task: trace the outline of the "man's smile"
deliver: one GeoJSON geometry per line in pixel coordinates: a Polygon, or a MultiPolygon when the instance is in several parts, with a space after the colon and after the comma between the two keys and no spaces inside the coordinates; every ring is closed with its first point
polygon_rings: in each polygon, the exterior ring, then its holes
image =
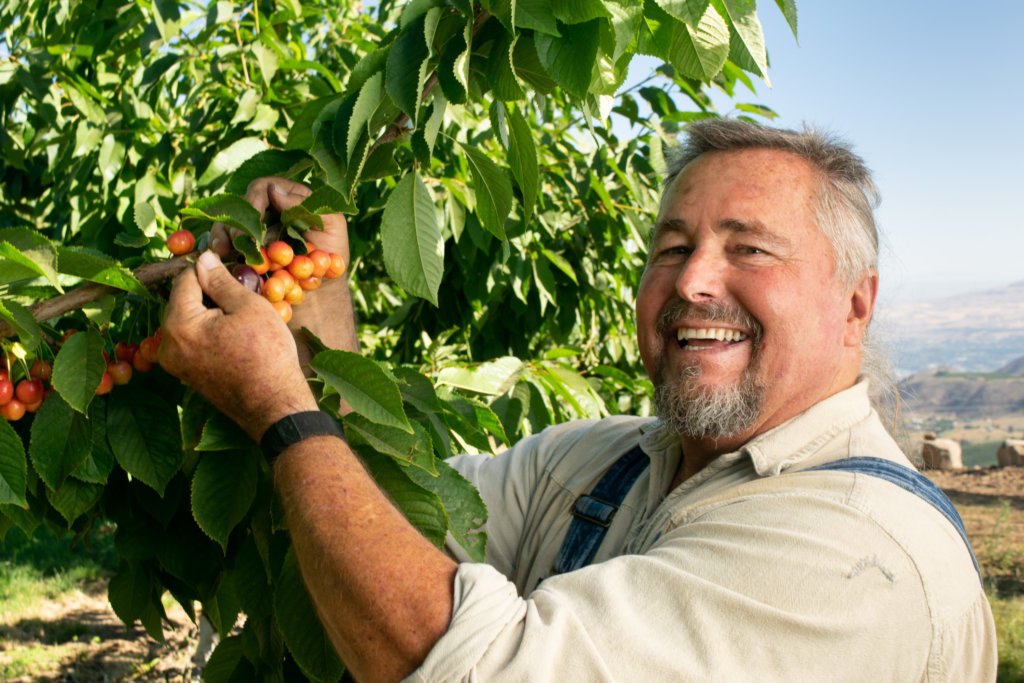
{"type": "Polygon", "coordinates": [[[679,347],[691,351],[696,351],[712,349],[722,345],[715,342],[724,342],[728,345],[748,340],[749,335],[739,330],[728,328],[705,328],[681,327],[676,330],[676,337],[679,347]]]}

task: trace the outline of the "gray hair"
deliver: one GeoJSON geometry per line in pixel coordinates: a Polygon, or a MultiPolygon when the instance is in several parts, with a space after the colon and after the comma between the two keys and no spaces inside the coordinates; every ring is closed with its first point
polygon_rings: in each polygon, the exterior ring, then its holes
{"type": "MultiPolygon", "coordinates": [[[[664,188],[668,187],[684,168],[702,154],[717,151],[735,151],[749,149],[768,149],[788,152],[802,159],[818,172],[820,182],[812,208],[820,229],[832,246],[835,277],[846,286],[851,288],[864,272],[878,267],[879,237],[873,211],[879,202],[879,194],[863,159],[851,151],[850,147],[832,136],[807,127],[801,132],[767,127],[735,119],[716,118],[697,121],[687,127],[685,141],[668,156],[664,188]]],[[[861,341],[861,375],[869,380],[872,402],[891,432],[900,432],[898,413],[899,397],[893,381],[889,356],[868,330],[861,341]]]]}
{"type": "Polygon", "coordinates": [[[812,208],[820,228],[833,247],[835,275],[845,286],[852,286],[863,272],[878,266],[879,239],[874,217],[874,209],[879,200],[877,189],[864,162],[843,143],[827,135],[811,129],[800,132],[766,127],[735,119],[705,119],[688,125],[686,141],[668,158],[664,188],[668,186],[688,164],[704,153],[716,151],[734,151],[748,149],[770,149],[788,152],[801,158],[819,173],[820,183],[812,208]]]}

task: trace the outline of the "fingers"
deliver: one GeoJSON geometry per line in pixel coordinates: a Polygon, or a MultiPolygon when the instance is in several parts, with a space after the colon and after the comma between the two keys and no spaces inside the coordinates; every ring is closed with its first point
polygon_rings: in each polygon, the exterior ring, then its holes
{"type": "Polygon", "coordinates": [[[214,252],[206,251],[199,258],[196,265],[195,274],[198,284],[216,305],[226,313],[233,313],[252,301],[252,297],[258,296],[235,279],[214,252]]]}
{"type": "Polygon", "coordinates": [[[279,212],[296,206],[313,193],[310,189],[300,183],[281,178],[263,178],[251,184],[246,197],[259,209],[255,202],[265,199],[269,200],[269,205],[279,212]],[[256,195],[250,198],[250,193],[256,195]],[[255,187],[256,183],[261,183],[255,187]]]}

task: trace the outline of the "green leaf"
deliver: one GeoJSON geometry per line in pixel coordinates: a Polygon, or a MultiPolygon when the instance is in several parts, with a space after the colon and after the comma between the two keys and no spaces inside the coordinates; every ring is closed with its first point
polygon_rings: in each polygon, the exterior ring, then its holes
{"type": "Polygon", "coordinates": [[[513,46],[513,69],[519,78],[536,89],[539,94],[548,94],[557,89],[558,85],[545,68],[538,56],[536,44],[532,36],[522,34],[517,37],[513,46]]]}
{"type": "Polygon", "coordinates": [[[334,650],[321,625],[303,580],[293,551],[289,549],[285,557],[274,591],[274,614],[279,626],[285,643],[298,665],[306,675],[317,681],[338,681],[344,671],[344,667],[334,650]]]}
{"type": "Polygon", "coordinates": [[[436,218],[436,211],[431,194],[414,170],[401,179],[388,198],[381,221],[381,238],[385,265],[389,274],[395,282],[410,294],[426,299],[437,306],[437,294],[444,271],[444,242],[436,218]]]}
{"type": "Polygon", "coordinates": [[[730,59],[742,68],[761,77],[769,87],[767,56],[762,28],[757,16],[755,0],[715,0],[720,14],[725,13],[731,22],[730,59]]]}
{"type": "Polygon", "coordinates": [[[146,569],[137,564],[122,563],[117,573],[108,583],[108,599],[115,613],[128,627],[137,620],[141,620],[149,635],[160,642],[164,641],[160,624],[165,615],[159,600],[159,593],[154,584],[155,580],[146,569]]]}
{"type": "Polygon", "coordinates": [[[27,463],[25,450],[21,439],[10,423],[5,420],[0,420],[0,504],[11,504],[27,507],[26,492],[27,463]]]}
{"type": "Polygon", "coordinates": [[[106,368],[106,363],[102,355],[104,340],[95,328],[91,327],[86,330],[73,335],[65,341],[57,355],[53,365],[52,384],[57,393],[76,411],[83,413],[87,410],[94,397],[106,368]]]}
{"type": "Polygon", "coordinates": [[[394,427],[374,423],[354,412],[345,417],[345,432],[354,444],[363,443],[383,454],[396,458],[404,464],[408,464],[436,474],[434,454],[430,437],[424,428],[417,422],[411,422],[413,434],[394,427]]]}
{"type": "Polygon", "coordinates": [[[40,234],[24,228],[0,228],[0,263],[4,264],[0,270],[13,273],[14,277],[8,275],[0,276],[0,282],[11,282],[27,277],[42,276],[59,291],[64,292],[58,281],[56,263],[56,250],[49,240],[40,234]]]}
{"type": "Polygon", "coordinates": [[[52,506],[56,509],[67,522],[69,530],[75,520],[95,506],[104,491],[104,487],[96,484],[86,483],[69,477],[56,491],[47,491],[47,498],[52,506]]]}
{"type": "Polygon", "coordinates": [[[417,118],[419,103],[426,74],[426,69],[430,53],[424,37],[424,17],[420,16],[401,32],[393,45],[387,61],[385,89],[395,104],[415,122],[417,118]]]}
{"type": "Polygon", "coordinates": [[[430,542],[439,548],[444,543],[448,525],[442,501],[436,494],[418,485],[412,477],[414,472],[421,473],[428,479],[431,475],[418,468],[401,467],[392,458],[370,455],[364,459],[365,464],[376,482],[403,514],[430,542]]]}
{"type": "Polygon", "coordinates": [[[21,343],[28,351],[32,351],[39,346],[41,339],[41,328],[31,312],[26,308],[12,300],[0,301],[0,318],[8,323],[17,335],[21,343]]]}
{"type": "Polygon", "coordinates": [[[452,467],[443,461],[438,463],[438,476],[432,477],[420,471],[411,470],[407,472],[414,481],[424,488],[436,494],[442,500],[450,533],[474,562],[484,562],[487,536],[483,528],[487,518],[487,508],[475,487],[452,467]]]}
{"type": "Polygon", "coordinates": [[[797,10],[795,0],[776,0],[776,4],[785,17],[795,39],[798,39],[797,30],[797,10]]]}
{"type": "Polygon", "coordinates": [[[346,143],[346,158],[350,164],[358,142],[363,134],[372,134],[367,125],[377,109],[384,94],[383,87],[383,72],[377,72],[363,84],[353,106],[352,113],[348,121],[346,143]]]}
{"type": "Polygon", "coordinates": [[[544,314],[548,305],[556,306],[557,296],[557,284],[549,267],[546,262],[535,258],[532,262],[534,275],[534,284],[536,285],[540,301],[541,315],[545,315],[544,314]]]}
{"type": "Polygon", "coordinates": [[[234,450],[202,455],[193,476],[191,490],[193,515],[199,527],[227,552],[227,542],[232,531],[246,515],[255,497],[259,472],[260,454],[255,448],[234,450]]]}
{"type": "Polygon", "coordinates": [[[76,411],[58,395],[47,398],[38,410],[32,424],[29,454],[36,472],[51,491],[61,487],[65,480],[90,454],[92,437],[90,424],[84,415],[76,411]]]}
{"type": "Polygon", "coordinates": [[[469,88],[469,67],[472,39],[472,21],[467,20],[461,33],[456,33],[450,40],[446,42],[441,53],[437,70],[438,81],[447,100],[454,104],[464,104],[467,100],[467,96],[469,88]]]}
{"type": "Polygon", "coordinates": [[[89,456],[77,467],[71,472],[71,476],[83,482],[99,484],[106,484],[109,476],[113,470],[115,459],[108,442],[106,428],[106,401],[95,401],[90,405],[88,422],[91,427],[92,435],[92,444],[89,456]]]}
{"type": "Polygon", "coordinates": [[[258,137],[249,137],[239,139],[226,148],[220,151],[214,156],[209,165],[197,181],[198,186],[204,187],[218,183],[227,175],[240,167],[242,163],[259,153],[267,149],[266,141],[258,137]]]}
{"type": "Polygon", "coordinates": [[[535,36],[537,55],[549,75],[570,95],[578,99],[583,99],[587,95],[593,76],[594,66],[597,60],[597,53],[600,42],[600,28],[601,20],[595,19],[582,24],[561,25],[561,37],[539,34],[535,36]]]}
{"type": "Polygon", "coordinates": [[[214,412],[205,423],[199,443],[194,448],[198,451],[223,451],[237,449],[247,444],[253,445],[252,438],[232,420],[219,412],[214,412]]]}
{"type": "Polygon", "coordinates": [[[244,197],[228,194],[220,194],[197,200],[188,207],[182,209],[180,213],[183,218],[183,226],[191,220],[218,221],[240,230],[257,244],[262,244],[265,232],[265,227],[261,219],[260,214],[244,197]]]}
{"type": "Polygon", "coordinates": [[[508,159],[512,173],[523,195],[523,222],[529,222],[536,204],[539,188],[539,161],[532,130],[525,118],[517,108],[511,108],[509,112],[509,138],[508,159]]]}
{"type": "Polygon", "coordinates": [[[514,7],[515,27],[532,29],[540,33],[555,36],[560,35],[558,30],[557,23],[552,7],[552,3],[548,0],[516,0],[514,7]]]}
{"type": "Polygon", "coordinates": [[[579,284],[575,273],[570,263],[561,255],[546,248],[542,248],[541,252],[551,263],[568,277],[576,284],[579,284]]]}
{"type": "Polygon", "coordinates": [[[655,7],[648,6],[645,10],[645,19],[653,40],[647,47],[658,46],[658,51],[653,53],[664,58],[684,75],[706,82],[710,81],[722,68],[729,54],[729,31],[726,23],[713,5],[709,4],[696,26],[673,17],[655,7]]]}
{"type": "Polygon", "coordinates": [[[525,97],[525,93],[519,84],[513,66],[513,35],[504,32],[494,43],[491,48],[489,57],[485,65],[485,73],[495,99],[506,102],[516,100],[520,100],[525,97]]]}
{"type": "Polygon", "coordinates": [[[505,393],[514,385],[523,371],[524,365],[520,359],[511,356],[480,364],[474,368],[468,367],[450,367],[442,369],[438,374],[437,380],[438,384],[442,384],[483,394],[497,396],[505,393]]]}
{"type": "Polygon", "coordinates": [[[211,654],[204,667],[202,676],[204,683],[245,683],[259,679],[252,664],[245,658],[243,639],[242,635],[233,635],[221,640],[211,654]]]}
{"type": "Polygon", "coordinates": [[[311,362],[311,367],[330,389],[335,392],[359,414],[376,423],[393,426],[413,434],[413,429],[406,416],[397,383],[378,363],[359,354],[340,350],[329,350],[316,355],[311,362]]]}
{"type": "Polygon", "coordinates": [[[512,201],[512,191],[511,184],[502,169],[476,147],[460,143],[470,167],[473,188],[476,195],[476,211],[481,223],[486,230],[500,239],[505,240],[504,224],[511,211],[512,201]]]}
{"type": "Polygon", "coordinates": [[[137,388],[128,384],[111,393],[108,403],[107,430],[111,447],[118,462],[129,474],[146,484],[162,495],[165,488],[181,466],[182,460],[181,436],[177,408],[157,395],[137,388]]]}
{"type": "Polygon", "coordinates": [[[57,263],[60,272],[76,276],[90,281],[128,291],[148,298],[150,293],[131,271],[121,266],[119,262],[100,252],[82,247],[68,246],[60,246],[57,251],[58,257],[57,263]]]}
{"type": "Polygon", "coordinates": [[[274,176],[288,178],[294,178],[312,165],[312,161],[308,153],[302,150],[289,150],[265,149],[247,159],[234,170],[225,188],[225,193],[243,196],[245,194],[250,183],[258,178],[274,176]]]}
{"type": "Polygon", "coordinates": [[[610,17],[610,13],[602,0],[561,0],[551,4],[556,19],[566,24],[574,24],[583,23],[594,19],[610,17]]]}

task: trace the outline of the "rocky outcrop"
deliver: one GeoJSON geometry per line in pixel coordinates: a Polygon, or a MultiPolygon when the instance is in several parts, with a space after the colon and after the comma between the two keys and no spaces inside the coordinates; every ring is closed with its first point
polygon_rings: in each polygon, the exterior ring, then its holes
{"type": "Polygon", "coordinates": [[[999,467],[1016,466],[1024,466],[1024,439],[1006,439],[1000,446],[997,452],[997,463],[999,467]]]}
{"type": "Polygon", "coordinates": [[[946,470],[963,468],[961,443],[951,439],[939,438],[932,434],[926,434],[922,443],[921,454],[925,468],[946,470]]]}

